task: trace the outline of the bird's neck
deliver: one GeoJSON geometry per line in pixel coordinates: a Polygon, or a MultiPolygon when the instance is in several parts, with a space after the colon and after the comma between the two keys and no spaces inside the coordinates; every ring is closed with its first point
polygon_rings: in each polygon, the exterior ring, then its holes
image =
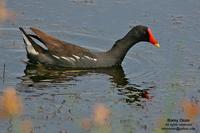
{"type": "Polygon", "coordinates": [[[126,55],[129,49],[134,45],[140,41],[140,40],[136,35],[134,38],[126,35],[125,37],[119,40],[117,40],[113,46],[107,53],[111,56],[115,58],[117,63],[120,64],[121,64],[121,63],[126,55]]]}

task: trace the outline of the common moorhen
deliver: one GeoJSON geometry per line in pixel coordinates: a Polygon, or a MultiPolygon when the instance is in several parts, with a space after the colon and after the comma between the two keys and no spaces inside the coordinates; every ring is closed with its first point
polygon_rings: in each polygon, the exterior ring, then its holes
{"type": "Polygon", "coordinates": [[[139,25],[134,27],[121,39],[117,40],[111,49],[105,52],[93,52],[85,48],[66,42],[58,39],[52,36],[47,34],[36,28],[29,28],[36,34],[27,34],[21,27],[19,28],[22,32],[23,38],[25,45],[27,53],[27,57],[28,57],[30,63],[37,64],[37,63],[42,64],[45,66],[52,67],[75,69],[103,68],[117,66],[121,65],[122,62],[126,54],[131,47],[137,43],[143,41],[149,42],[155,46],[159,48],[160,47],[158,42],[155,38],[150,28],[149,28],[145,26],[139,25]],[[41,42],[42,43],[46,46],[46,49],[42,47],[36,43],[36,40],[41,42]]]}

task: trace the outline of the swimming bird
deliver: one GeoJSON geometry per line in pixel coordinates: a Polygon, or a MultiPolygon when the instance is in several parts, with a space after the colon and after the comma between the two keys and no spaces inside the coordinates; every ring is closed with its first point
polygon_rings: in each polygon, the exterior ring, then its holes
{"type": "Polygon", "coordinates": [[[29,28],[36,34],[28,34],[23,28],[19,27],[22,33],[28,58],[30,63],[35,64],[41,64],[45,66],[55,68],[78,69],[106,68],[116,66],[120,66],[127,53],[129,49],[137,43],[143,41],[148,42],[155,46],[159,48],[160,46],[158,42],[155,38],[153,34],[151,29],[145,26],[137,25],[130,30],[122,39],[117,40],[113,46],[108,50],[104,52],[94,52],[90,50],[80,46],[60,40],[36,28],[29,28]],[[38,41],[42,43],[46,48],[44,48],[37,43],[38,41]]]}

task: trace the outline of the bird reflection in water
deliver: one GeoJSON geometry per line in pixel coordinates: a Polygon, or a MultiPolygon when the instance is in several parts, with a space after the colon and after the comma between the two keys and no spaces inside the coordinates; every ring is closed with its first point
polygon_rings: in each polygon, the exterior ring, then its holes
{"type": "Polygon", "coordinates": [[[120,95],[125,96],[124,101],[129,104],[132,103],[137,102],[137,103],[141,101],[143,99],[150,99],[149,93],[149,89],[145,89],[138,85],[134,84],[130,84],[126,76],[122,67],[121,66],[110,68],[98,69],[94,69],[88,70],[90,69],[82,70],[67,70],[55,69],[45,68],[45,67],[41,65],[36,65],[38,66],[27,64],[26,69],[24,70],[25,76],[21,77],[22,81],[22,84],[30,86],[32,86],[36,83],[44,82],[53,83],[62,83],[64,82],[76,80],[76,77],[79,77],[87,75],[92,73],[99,74],[104,74],[109,76],[110,77],[110,81],[118,91],[119,96],[120,95]]]}

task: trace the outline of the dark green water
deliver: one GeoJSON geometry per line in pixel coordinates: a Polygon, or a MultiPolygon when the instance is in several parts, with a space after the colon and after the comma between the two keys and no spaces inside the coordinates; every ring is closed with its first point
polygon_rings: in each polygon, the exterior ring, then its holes
{"type": "MultiPolygon", "coordinates": [[[[12,22],[6,22],[0,25],[0,47],[1,93],[6,86],[14,86],[24,102],[25,111],[21,119],[28,119],[32,121],[35,133],[60,133],[66,131],[70,133],[89,132],[80,126],[83,119],[91,116],[93,106],[97,103],[101,103],[107,106],[112,113],[110,118],[109,127],[109,131],[116,133],[151,133],[158,132],[158,119],[175,118],[173,119],[185,118],[183,110],[180,104],[182,100],[187,99],[198,104],[200,104],[200,44],[200,1],[190,0],[169,0],[165,1],[151,0],[142,0],[138,1],[126,0],[93,0],[89,1],[79,0],[62,0],[58,1],[52,0],[7,0],[7,6],[16,13],[16,20],[12,22]],[[41,69],[28,68],[20,61],[26,59],[26,53],[21,34],[18,29],[19,26],[27,27],[31,26],[38,27],[55,36],[66,41],[81,45],[81,46],[97,50],[106,50],[110,48],[115,41],[125,35],[131,27],[139,23],[151,27],[162,48],[158,49],[146,43],[140,43],[132,48],[128,53],[122,65],[122,68],[101,70],[75,71],[49,71],[41,69]],[[3,70],[4,63],[6,67],[5,81],[2,80],[3,70]]],[[[5,120],[0,121],[0,128],[2,133],[8,133],[11,129],[12,124],[5,120]]],[[[197,129],[194,131],[190,130],[184,132],[200,132],[199,125],[200,121],[200,117],[196,115],[196,124],[192,125],[197,129]]],[[[91,132],[98,132],[98,129],[91,128],[91,132]]],[[[178,132],[174,130],[170,131],[166,132],[178,132]]]]}

